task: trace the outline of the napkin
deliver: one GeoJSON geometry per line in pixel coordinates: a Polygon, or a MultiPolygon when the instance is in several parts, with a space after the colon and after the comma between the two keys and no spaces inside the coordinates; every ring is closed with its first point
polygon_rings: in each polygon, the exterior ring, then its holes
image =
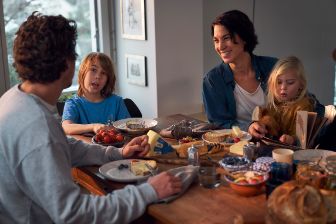
{"type": "Polygon", "coordinates": [[[182,189],[180,193],[173,195],[163,199],[159,200],[158,203],[168,203],[174,200],[182,195],[189,187],[194,180],[197,175],[199,167],[197,166],[188,165],[188,166],[179,167],[177,168],[171,169],[167,171],[175,176],[177,176],[181,179],[182,183],[182,189]]]}

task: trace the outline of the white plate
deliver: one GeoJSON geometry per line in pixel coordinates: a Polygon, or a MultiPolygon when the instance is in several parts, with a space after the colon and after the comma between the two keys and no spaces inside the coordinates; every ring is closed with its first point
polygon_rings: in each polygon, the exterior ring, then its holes
{"type": "Polygon", "coordinates": [[[124,119],[113,122],[113,126],[119,130],[130,133],[131,134],[143,134],[147,132],[149,130],[156,126],[158,122],[156,120],[145,118],[126,118],[128,119],[124,119]],[[141,129],[131,129],[126,126],[126,123],[130,121],[133,121],[137,123],[143,123],[145,126],[145,128],[141,129]]]}
{"type": "Polygon", "coordinates": [[[303,150],[299,150],[294,152],[293,157],[294,160],[304,161],[305,160],[309,161],[310,160],[316,160],[316,158],[322,157],[321,161],[320,159],[319,165],[323,168],[324,168],[326,164],[325,159],[328,156],[332,155],[336,155],[336,152],[331,151],[327,150],[319,149],[307,149],[303,150]]]}
{"type": "MultiPolygon", "coordinates": [[[[223,129],[219,130],[216,130],[202,134],[202,138],[206,143],[211,144],[222,144],[226,146],[230,146],[234,144],[235,143],[221,142],[216,142],[208,140],[206,138],[207,133],[222,134],[230,134],[232,133],[232,129],[223,129]]],[[[244,131],[240,131],[242,132],[242,137],[240,137],[240,141],[244,140],[247,141],[251,140],[252,138],[252,136],[248,133],[244,131]]]]}
{"type": "MultiPolygon", "coordinates": [[[[133,174],[130,170],[130,162],[134,159],[127,159],[125,160],[120,160],[107,163],[103,165],[99,168],[99,172],[105,177],[111,180],[119,182],[132,182],[143,181],[150,177],[150,174],[145,176],[137,176],[133,174]],[[127,164],[129,168],[118,169],[119,165],[121,165],[122,164],[127,164]]],[[[135,159],[138,160],[140,159],[135,159]]]]}

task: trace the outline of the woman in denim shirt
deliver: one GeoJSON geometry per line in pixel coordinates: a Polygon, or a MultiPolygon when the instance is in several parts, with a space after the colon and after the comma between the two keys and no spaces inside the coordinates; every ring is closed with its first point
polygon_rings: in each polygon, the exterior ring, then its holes
{"type": "Polygon", "coordinates": [[[260,56],[257,56],[252,53],[258,43],[253,24],[249,19],[247,15],[237,10],[232,10],[219,15],[212,24],[211,29],[215,50],[219,55],[223,62],[215,67],[206,74],[203,80],[203,101],[208,119],[211,122],[222,128],[230,128],[234,125],[238,125],[241,129],[246,130],[251,121],[252,112],[255,107],[265,105],[266,101],[265,94],[267,81],[269,74],[277,60],[276,58],[260,56]]]}

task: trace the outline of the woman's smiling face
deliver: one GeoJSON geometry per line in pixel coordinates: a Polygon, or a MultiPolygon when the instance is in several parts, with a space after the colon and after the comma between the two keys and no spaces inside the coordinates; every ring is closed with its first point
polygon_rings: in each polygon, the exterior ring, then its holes
{"type": "Polygon", "coordinates": [[[219,25],[215,25],[214,28],[214,33],[213,38],[214,46],[216,51],[224,62],[225,64],[231,63],[238,59],[240,54],[241,55],[244,51],[244,42],[238,35],[232,36],[226,28],[225,26],[219,25]]]}

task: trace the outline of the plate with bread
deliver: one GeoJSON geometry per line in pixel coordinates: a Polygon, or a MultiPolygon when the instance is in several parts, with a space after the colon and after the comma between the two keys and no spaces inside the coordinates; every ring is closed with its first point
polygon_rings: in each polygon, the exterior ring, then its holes
{"type": "Polygon", "coordinates": [[[241,141],[248,141],[252,139],[252,136],[248,133],[244,131],[241,131],[239,127],[237,126],[233,126],[232,129],[227,129],[215,130],[208,132],[202,135],[202,139],[208,144],[221,144],[226,146],[230,146],[241,141]]]}
{"type": "Polygon", "coordinates": [[[105,177],[111,180],[118,182],[136,182],[145,180],[151,176],[151,172],[150,167],[153,171],[157,173],[158,169],[157,164],[155,160],[130,159],[125,159],[127,160],[122,160],[114,161],[107,163],[103,165],[99,168],[99,172],[105,177]]]}

